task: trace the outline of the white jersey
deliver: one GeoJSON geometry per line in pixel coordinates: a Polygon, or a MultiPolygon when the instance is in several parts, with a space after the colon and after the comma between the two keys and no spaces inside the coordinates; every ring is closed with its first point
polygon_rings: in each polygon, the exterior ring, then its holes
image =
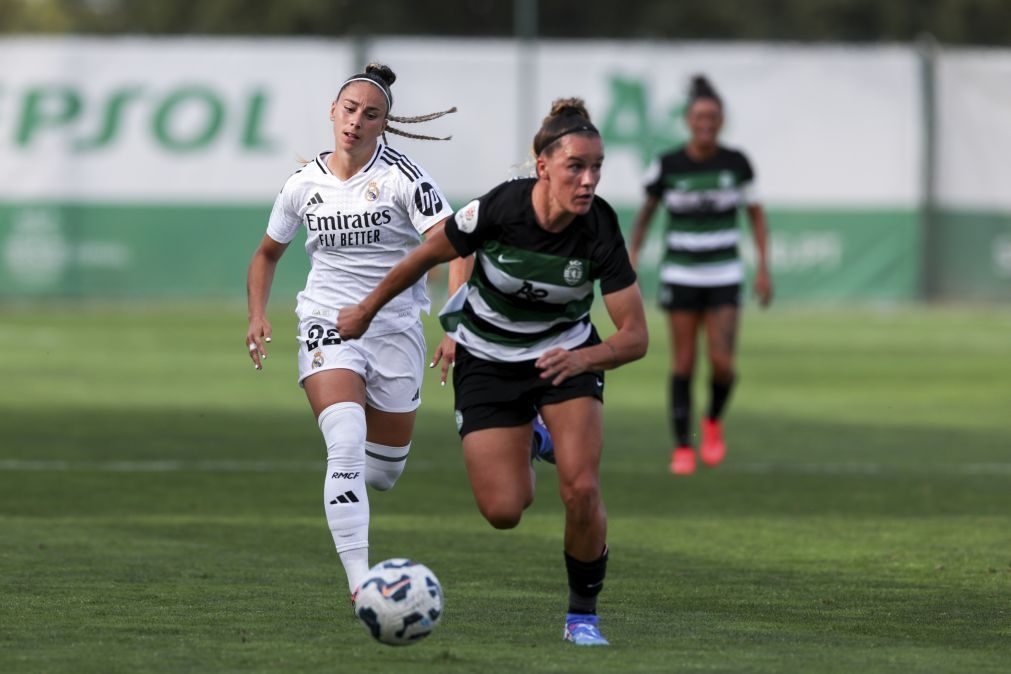
{"type": "MultiPolygon", "coordinates": [[[[304,290],[298,294],[298,316],[332,315],[342,307],[357,304],[377,285],[387,272],[420,242],[420,235],[452,213],[452,209],[432,178],[405,155],[380,142],[371,158],[359,172],[344,182],[331,173],[326,163],[327,152],[322,153],[290,177],[275,201],[266,233],[280,243],[289,243],[303,225],[307,231],[306,250],[310,258],[311,268],[304,290]]],[[[429,311],[430,305],[426,290],[426,280],[423,276],[418,282],[395,298],[379,311],[366,334],[374,336],[405,330],[419,320],[420,311],[429,311]]]]}

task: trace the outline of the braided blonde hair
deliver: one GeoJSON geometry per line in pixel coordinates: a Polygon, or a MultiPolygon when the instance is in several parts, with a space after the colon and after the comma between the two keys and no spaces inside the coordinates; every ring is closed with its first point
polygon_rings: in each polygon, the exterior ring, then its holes
{"type": "MultiPolygon", "coordinates": [[[[387,116],[389,120],[402,124],[408,124],[424,122],[434,120],[457,111],[457,108],[455,106],[443,111],[408,117],[396,116],[389,114],[387,116]]],[[[438,137],[412,133],[387,125],[386,130],[393,134],[408,138],[422,140],[435,140],[446,141],[451,139],[452,135],[444,137],[438,137]]],[[[385,131],[384,133],[384,142],[385,140],[385,131]]]]}

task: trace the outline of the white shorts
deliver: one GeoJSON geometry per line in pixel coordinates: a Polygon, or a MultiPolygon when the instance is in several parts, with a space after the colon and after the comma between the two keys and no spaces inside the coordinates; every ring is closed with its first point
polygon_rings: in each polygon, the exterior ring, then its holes
{"type": "Polygon", "coordinates": [[[298,354],[299,384],[307,377],[318,372],[335,369],[348,369],[360,375],[366,383],[366,402],[372,407],[381,411],[396,413],[415,411],[421,403],[420,390],[423,378],[426,346],[420,321],[404,331],[346,341],[338,337],[333,318],[328,316],[308,316],[300,319],[298,340],[300,345],[298,354]]]}

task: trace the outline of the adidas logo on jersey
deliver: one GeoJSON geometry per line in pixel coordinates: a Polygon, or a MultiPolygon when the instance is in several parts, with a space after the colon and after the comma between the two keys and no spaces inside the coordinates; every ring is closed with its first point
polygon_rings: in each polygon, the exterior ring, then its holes
{"type": "Polygon", "coordinates": [[[313,205],[320,204],[324,203],[321,197],[318,192],[306,203],[306,207],[313,205]]]}

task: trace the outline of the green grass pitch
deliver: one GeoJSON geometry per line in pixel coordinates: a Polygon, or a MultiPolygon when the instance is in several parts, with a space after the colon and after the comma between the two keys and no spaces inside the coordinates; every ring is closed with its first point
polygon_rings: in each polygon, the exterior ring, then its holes
{"type": "Polygon", "coordinates": [[[1006,309],[746,310],[741,340],[740,381],[727,416],[728,460],[687,480],[667,474],[670,443],[665,416],[667,349],[663,325],[654,314],[649,357],[608,375],[603,490],[609,514],[611,561],[600,610],[610,649],[578,649],[560,641],[566,592],[561,549],[562,512],[551,467],[538,464],[538,498],[515,531],[494,531],[476,513],[465,477],[451,411],[452,396],[430,370],[408,470],[392,493],[372,494],[372,559],[412,556],[438,573],[447,596],[443,625],[425,642],[400,650],[375,644],[351,616],[344,581],[322,513],[323,448],[307,404],[294,382],[294,321],[286,301],[271,306],[276,338],[265,371],[256,373],[245,356],[242,302],[227,306],[0,306],[0,672],[773,672],[1007,672],[1011,661],[1011,313],[1006,309]]]}

